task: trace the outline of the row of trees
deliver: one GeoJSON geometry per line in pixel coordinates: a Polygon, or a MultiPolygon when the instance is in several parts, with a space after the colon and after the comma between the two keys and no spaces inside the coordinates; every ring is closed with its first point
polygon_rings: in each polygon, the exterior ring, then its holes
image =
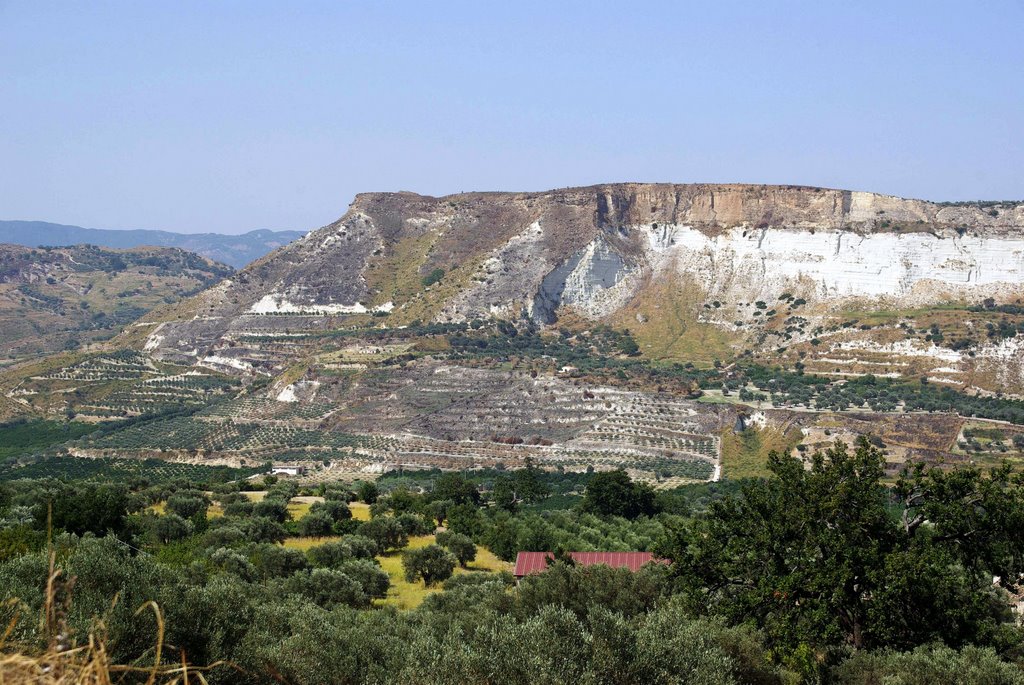
{"type": "MultiPolygon", "coordinates": [[[[912,467],[892,486],[884,484],[884,455],[865,440],[851,451],[840,443],[806,463],[777,453],[770,457],[771,477],[734,487],[701,485],[666,512],[666,498],[616,472],[590,475],[578,508],[541,511],[516,498],[510,508],[485,499],[476,485],[458,474],[438,474],[423,495],[401,486],[384,495],[365,488],[375,516],[363,524],[346,517],[348,489],[324,488],[325,501],[305,518],[326,518],[347,533],[306,553],[276,544],[305,521],[285,521],[293,484],[274,483],[261,503],[220,491],[225,517],[206,520],[207,495],[197,487],[131,491],[118,486],[20,482],[0,493],[0,593],[24,600],[23,616],[43,606],[47,559],[44,522],[74,533],[56,537],[56,550],[67,577],[76,576],[68,622],[83,635],[91,617],[109,611],[109,597],[123,593],[109,620],[118,655],[131,660],[145,653],[145,622],[131,608],[153,598],[167,608],[174,646],[196,663],[224,659],[301,682],[563,682],[567,678],[609,682],[874,682],[921,673],[955,683],[957,668],[989,682],[1020,682],[1021,634],[1007,602],[1024,570],[1024,480],[1006,467],[989,471],[912,467]],[[470,565],[479,543],[507,559],[520,550],[652,549],[673,563],[632,574],[603,568],[578,569],[563,561],[510,593],[507,578],[477,573],[451,576],[457,564],[470,565]],[[388,579],[373,557],[404,548],[410,536],[433,529],[441,521],[448,527],[432,545],[404,552],[406,578],[446,587],[411,614],[351,613],[387,593],[388,579]],[[158,539],[149,524],[174,516],[190,527],[179,539],[158,539]],[[138,511],[139,500],[165,499],[168,513],[161,517],[138,511]],[[372,638],[354,635],[352,626],[392,631],[372,638]],[[302,656],[314,635],[322,646],[308,661],[302,656]],[[506,637],[530,648],[503,652],[506,637]],[[141,556],[123,543],[152,552],[141,556]]],[[[18,639],[42,639],[34,622],[21,622],[18,639]]],[[[500,475],[551,484],[547,475],[500,475]]]]}
{"type": "MultiPolygon", "coordinates": [[[[695,612],[687,596],[678,592],[670,569],[655,565],[636,573],[604,567],[576,568],[559,562],[544,574],[528,578],[512,593],[509,576],[476,574],[455,576],[413,612],[361,611],[333,601],[348,588],[326,568],[294,573],[287,581],[244,582],[231,572],[201,573],[148,556],[135,555],[112,538],[58,538],[64,579],[75,577],[75,583],[58,582],[55,609],[69,636],[84,641],[94,615],[104,615],[106,646],[115,663],[151,659],[158,629],[151,612],[135,612],[144,601],[155,600],[164,609],[164,657],[170,664],[186,658],[194,664],[230,663],[203,674],[210,683],[437,683],[561,684],[566,682],[683,685],[775,684],[823,681],[853,685],[885,683],[966,683],[1017,684],[1024,682],[1019,668],[1001,659],[993,648],[928,645],[906,652],[840,648],[823,661],[816,652],[783,652],[758,628],[695,612]]],[[[43,551],[0,564],[0,589],[21,598],[20,606],[1,605],[5,626],[17,610],[30,617],[43,609],[47,555],[43,551]]],[[[23,645],[47,638],[34,619],[15,621],[11,639],[23,645]]]]}

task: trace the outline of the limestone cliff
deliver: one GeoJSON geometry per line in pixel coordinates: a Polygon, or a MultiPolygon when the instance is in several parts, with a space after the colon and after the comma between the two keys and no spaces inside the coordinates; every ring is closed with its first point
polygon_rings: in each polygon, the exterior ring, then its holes
{"type": "Polygon", "coordinates": [[[530,318],[547,325],[568,313],[585,319],[621,322],[635,316],[634,329],[659,316],[660,302],[651,304],[652,292],[664,301],[686,299],[673,314],[682,323],[715,327],[749,343],[765,344],[761,323],[737,334],[738,322],[753,302],[773,302],[786,295],[817,305],[867,301],[890,307],[924,306],[949,301],[1012,300],[1024,294],[1024,203],[941,204],[862,192],[790,186],[625,183],[531,193],[472,193],[436,198],[407,193],[358,194],[345,216],[264,258],[176,312],[154,317],[146,348],[164,358],[236,369],[259,367],[261,354],[236,343],[245,336],[279,336],[358,323],[400,326],[415,321],[465,321],[487,317],[530,318]],[[443,271],[443,277],[433,280],[424,277],[443,271]]]}

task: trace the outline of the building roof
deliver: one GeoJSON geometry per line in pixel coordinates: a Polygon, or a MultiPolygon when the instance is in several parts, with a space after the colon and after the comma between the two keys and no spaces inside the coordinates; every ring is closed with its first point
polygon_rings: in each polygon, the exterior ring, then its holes
{"type": "MultiPolygon", "coordinates": [[[[627,568],[634,572],[638,570],[644,565],[651,562],[668,563],[664,560],[655,559],[652,553],[648,552],[569,552],[569,555],[578,566],[606,565],[615,568],[627,568]]],[[[515,577],[523,577],[531,574],[543,572],[547,567],[547,560],[554,557],[551,552],[518,552],[514,572],[515,577]]]]}

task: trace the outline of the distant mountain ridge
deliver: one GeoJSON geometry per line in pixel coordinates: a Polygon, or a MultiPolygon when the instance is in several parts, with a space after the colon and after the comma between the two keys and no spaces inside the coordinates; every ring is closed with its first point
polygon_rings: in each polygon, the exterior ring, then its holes
{"type": "Polygon", "coordinates": [[[158,307],[171,305],[234,274],[232,268],[179,248],[146,246],[129,249],[112,249],[89,245],[47,248],[34,248],[0,243],[0,358],[6,361],[29,358],[62,350],[76,349],[86,344],[110,338],[140,316],[158,307]]]}
{"type": "Polygon", "coordinates": [[[194,252],[212,260],[240,268],[278,248],[304,236],[306,231],[275,231],[260,229],[237,235],[210,233],[185,234],[167,231],[140,229],[125,230],[95,229],[40,221],[0,220],[0,242],[32,247],[89,244],[111,248],[130,248],[142,246],[175,247],[194,252]]]}

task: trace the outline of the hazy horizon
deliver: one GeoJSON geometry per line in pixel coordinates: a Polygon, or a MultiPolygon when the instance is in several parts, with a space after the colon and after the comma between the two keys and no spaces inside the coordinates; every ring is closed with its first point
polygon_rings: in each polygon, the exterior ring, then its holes
{"type": "Polygon", "coordinates": [[[146,231],[155,231],[186,234],[191,235],[195,234],[208,233],[224,235],[242,235],[247,233],[265,230],[273,232],[284,232],[308,230],[314,230],[316,226],[309,229],[287,229],[258,227],[250,229],[242,229],[234,232],[218,231],[179,231],[171,229],[162,229],[143,226],[131,227],[119,227],[89,226],[64,222],[50,221],[42,219],[5,218],[0,216],[0,223],[43,223],[57,226],[90,230],[109,231],[133,231],[137,230],[146,231]]]}
{"type": "Polygon", "coordinates": [[[536,191],[609,182],[729,182],[825,186],[939,201],[1024,199],[1024,145],[1018,131],[1024,116],[1024,48],[1017,35],[1024,22],[1024,3],[1009,0],[974,5],[946,2],[828,6],[807,2],[729,2],[696,9],[666,2],[635,2],[627,9],[583,3],[527,3],[497,7],[460,2],[436,4],[127,3],[0,2],[0,97],[9,105],[0,112],[0,214],[10,220],[42,221],[93,228],[238,234],[257,229],[306,231],[337,219],[358,192],[403,190],[438,196],[467,191],[536,191]]]}

